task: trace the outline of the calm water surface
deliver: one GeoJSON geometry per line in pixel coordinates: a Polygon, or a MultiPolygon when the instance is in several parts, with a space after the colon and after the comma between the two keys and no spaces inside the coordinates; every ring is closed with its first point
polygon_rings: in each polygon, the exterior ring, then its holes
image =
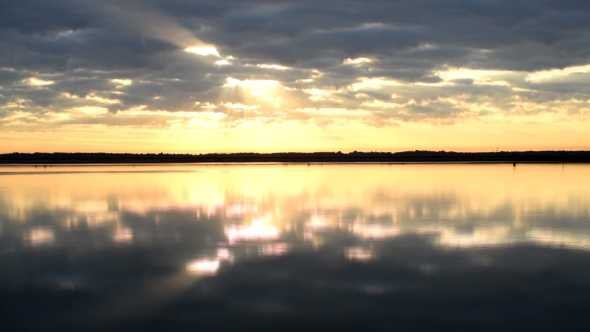
{"type": "Polygon", "coordinates": [[[159,331],[178,330],[347,330],[477,331],[482,330],[586,330],[589,326],[584,316],[590,307],[590,165],[275,165],[232,165],[228,166],[160,165],[156,166],[102,166],[0,167],[0,313],[0,324],[9,329],[78,330],[82,329],[159,331]]]}

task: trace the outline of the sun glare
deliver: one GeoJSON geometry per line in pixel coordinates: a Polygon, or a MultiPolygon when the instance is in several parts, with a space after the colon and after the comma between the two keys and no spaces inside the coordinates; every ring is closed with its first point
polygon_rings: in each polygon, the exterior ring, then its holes
{"type": "Polygon", "coordinates": [[[259,88],[267,88],[279,86],[279,82],[275,80],[243,80],[235,79],[231,77],[227,77],[227,83],[223,87],[234,87],[238,86],[242,87],[259,88]]]}
{"type": "Polygon", "coordinates": [[[219,57],[220,55],[216,48],[212,46],[196,46],[194,47],[189,47],[185,49],[185,51],[190,53],[194,53],[198,55],[205,56],[211,55],[219,57]]]}
{"type": "Polygon", "coordinates": [[[230,77],[227,77],[226,82],[223,86],[223,90],[220,95],[220,100],[225,102],[225,107],[238,111],[259,110],[273,108],[275,109],[281,107],[285,101],[290,99],[281,83],[276,80],[266,80],[246,79],[242,80],[230,77]]]}

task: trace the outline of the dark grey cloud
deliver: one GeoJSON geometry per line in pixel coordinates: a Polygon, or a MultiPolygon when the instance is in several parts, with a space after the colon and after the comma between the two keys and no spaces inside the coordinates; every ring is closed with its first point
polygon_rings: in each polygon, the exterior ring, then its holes
{"type": "Polygon", "coordinates": [[[24,0],[20,1],[2,0],[0,3],[0,33],[4,34],[12,31],[24,34],[35,34],[49,36],[54,35],[62,31],[71,30],[76,30],[99,26],[100,18],[88,8],[74,1],[68,0],[53,1],[35,0],[24,0]]]}
{"type": "MultiPolygon", "coordinates": [[[[392,103],[391,94],[400,95],[395,102],[408,104],[401,111],[386,106],[378,116],[420,120],[430,114],[436,118],[452,118],[469,112],[466,108],[438,100],[471,94],[473,102],[494,98],[493,106],[511,108],[514,96],[530,102],[552,102],[566,97],[590,99],[585,73],[566,76],[560,81],[532,82],[514,79],[508,82],[516,91],[504,86],[481,86],[471,77],[458,77],[446,80],[451,86],[422,86],[349,89],[362,78],[384,78],[407,84],[441,84],[446,82],[437,72],[457,67],[497,71],[537,71],[588,64],[590,55],[590,5],[585,1],[530,0],[446,1],[427,0],[367,1],[345,0],[314,1],[216,0],[83,1],[0,0],[0,92],[3,104],[26,98],[30,112],[49,111],[57,112],[81,103],[63,99],[64,94],[80,98],[93,97],[86,105],[104,107],[113,113],[144,105],[149,110],[183,111],[194,110],[197,103],[244,102],[245,96],[229,95],[222,88],[227,78],[275,80],[291,89],[292,108],[317,107],[363,108],[362,103],[374,100],[392,103]],[[215,44],[222,57],[202,57],[181,52],[189,43],[215,44]],[[296,89],[334,90],[329,97],[312,99],[308,93],[296,89]],[[28,77],[54,82],[46,85],[25,84],[28,77]],[[115,88],[112,79],[130,79],[132,84],[115,88]],[[286,71],[255,65],[276,64],[291,67],[286,71]],[[348,63],[344,61],[362,57],[372,62],[348,63]],[[230,55],[234,57],[224,66],[215,63],[230,55]],[[112,101],[100,103],[96,97],[112,101]]],[[[260,111],[267,115],[273,113],[263,104],[260,111]]]]}
{"type": "MultiPolygon", "coordinates": [[[[97,1],[98,5],[91,6],[87,3],[66,0],[49,2],[29,0],[16,2],[5,1],[1,29],[27,35],[40,33],[44,35],[71,30],[75,31],[90,28],[102,30],[114,27],[125,33],[125,23],[115,23],[107,14],[118,13],[123,20],[141,10],[158,11],[200,36],[232,53],[249,54],[291,63],[325,55],[327,51],[333,50],[335,56],[340,58],[362,53],[374,55],[401,47],[407,47],[420,43],[431,43],[452,49],[461,47],[492,50],[499,48],[524,44],[559,45],[575,39],[587,39],[588,6],[582,2],[520,1],[368,1],[329,1],[325,2],[257,1],[150,1],[143,4],[136,1],[121,1],[122,5],[109,1],[97,1]]],[[[102,48],[106,46],[97,40],[92,44],[102,48]]],[[[134,31],[137,38],[142,34],[134,31]]],[[[152,22],[144,22],[147,27],[152,22]]]]}

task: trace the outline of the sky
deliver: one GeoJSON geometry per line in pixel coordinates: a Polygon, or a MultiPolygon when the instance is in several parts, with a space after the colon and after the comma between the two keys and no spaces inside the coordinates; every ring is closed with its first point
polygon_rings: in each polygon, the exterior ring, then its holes
{"type": "Polygon", "coordinates": [[[111,0],[0,0],[0,152],[159,152],[184,153],[304,151],[401,151],[417,149],[471,151],[571,149],[590,149],[590,2],[584,0],[111,0]]]}

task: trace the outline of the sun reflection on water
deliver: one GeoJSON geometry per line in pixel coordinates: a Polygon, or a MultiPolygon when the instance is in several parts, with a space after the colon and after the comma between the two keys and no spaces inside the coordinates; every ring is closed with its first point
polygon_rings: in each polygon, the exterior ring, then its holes
{"type": "MultiPolygon", "coordinates": [[[[145,166],[59,167],[59,172],[45,173],[35,169],[19,168],[22,174],[2,175],[2,204],[0,208],[0,226],[3,236],[15,236],[35,248],[74,242],[134,245],[140,239],[142,244],[151,241],[199,242],[209,245],[219,243],[217,256],[190,265],[196,271],[211,271],[220,260],[233,260],[253,254],[264,256],[283,255],[303,246],[320,247],[344,236],[367,242],[386,240],[406,234],[434,234],[439,245],[466,247],[499,245],[522,242],[583,247],[590,247],[590,189],[589,165],[569,165],[564,169],[547,165],[524,165],[516,170],[504,165],[329,165],[310,167],[303,166],[253,165],[214,166],[171,165],[167,166],[145,166]],[[82,234],[93,234],[91,240],[77,239],[82,234]],[[91,233],[79,233],[85,228],[91,233]]],[[[370,259],[370,250],[362,246],[346,252],[347,257],[357,260],[370,259]]]]}

